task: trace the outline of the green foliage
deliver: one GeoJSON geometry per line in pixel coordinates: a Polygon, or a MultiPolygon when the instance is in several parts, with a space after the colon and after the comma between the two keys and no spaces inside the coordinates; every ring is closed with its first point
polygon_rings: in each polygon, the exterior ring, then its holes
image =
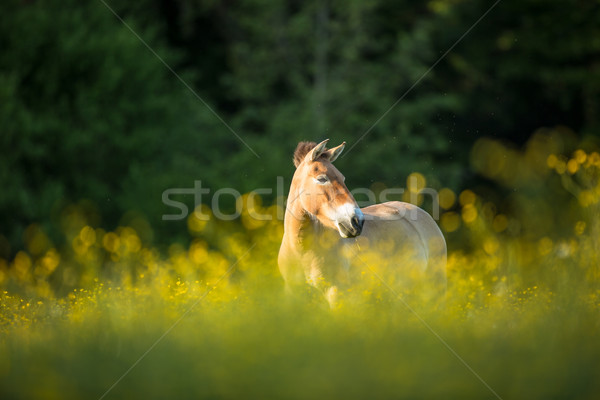
{"type": "MultiPolygon", "coordinates": [[[[1,398],[98,398],[117,382],[105,398],[488,398],[494,397],[482,379],[503,398],[593,398],[598,392],[599,330],[600,156],[596,150],[599,127],[600,72],[597,57],[600,46],[600,7],[593,0],[566,7],[560,0],[501,2],[474,28],[473,24],[494,4],[490,0],[374,1],[317,2],[248,0],[238,2],[183,0],[107,1],[135,35],[100,1],[6,0],[0,3],[0,378],[1,398]],[[348,142],[347,153],[336,162],[350,187],[403,187],[409,175],[418,186],[442,187],[440,225],[449,243],[448,296],[432,299],[427,289],[392,293],[366,269],[361,277],[364,290],[342,295],[339,309],[328,310],[320,294],[303,303],[285,297],[275,261],[282,233],[281,208],[271,204],[272,196],[251,207],[246,195],[239,200],[239,221],[200,220],[195,213],[178,222],[160,220],[171,211],[161,202],[164,189],[193,187],[196,180],[212,190],[229,186],[244,194],[258,187],[274,187],[278,175],[288,184],[293,173],[292,153],[297,141],[327,138],[333,143],[348,142]],[[430,71],[430,67],[469,29],[473,29],[430,71]],[[273,216],[271,222],[251,218],[255,211],[273,216]],[[479,375],[479,379],[447,349],[451,348],[479,375]],[[136,368],[117,381],[144,354],[136,368]],[[258,158],[230,130],[250,145],[258,158]]],[[[397,268],[392,259],[376,268],[397,268]]],[[[191,195],[178,197],[191,207],[191,195]]]]}
{"type": "MultiPolygon", "coordinates": [[[[213,164],[216,157],[208,150],[216,142],[210,132],[222,128],[206,109],[197,107],[196,100],[138,39],[99,2],[70,2],[43,1],[30,4],[15,1],[3,3],[0,30],[3,51],[0,56],[1,106],[0,181],[4,190],[0,200],[0,218],[3,222],[2,231],[19,248],[24,227],[33,222],[42,222],[55,233],[60,211],[68,204],[84,199],[91,201],[97,214],[110,224],[115,224],[126,211],[135,210],[159,221],[161,212],[160,195],[165,188],[190,183],[202,164],[213,164]]],[[[168,62],[177,62],[176,54],[155,40],[152,30],[143,30],[144,36],[168,62]]],[[[129,21],[134,30],[138,29],[134,21],[129,21]]]]}
{"type": "Polygon", "coordinates": [[[66,206],[85,199],[105,229],[143,219],[153,229],[143,238],[164,243],[184,239],[185,225],[160,221],[167,210],[160,198],[166,188],[191,187],[196,179],[213,190],[230,186],[243,193],[259,187],[274,187],[276,176],[292,177],[291,153],[299,140],[331,138],[332,143],[348,142],[347,152],[338,162],[351,187],[403,187],[407,175],[415,170],[425,175],[430,186],[457,189],[482,180],[466,167],[473,142],[485,135],[522,144],[539,127],[561,125],[590,136],[597,132],[600,83],[595,57],[600,46],[598,5],[590,1],[567,9],[559,1],[527,1],[516,4],[499,3],[434,69],[428,70],[493,4],[487,1],[437,1],[309,2],[248,0],[236,3],[186,1],[107,2],[258,155],[259,159],[140,42],[101,2],[9,1],[2,3],[0,21],[0,181],[3,187],[0,205],[2,256],[9,257],[23,246],[23,232],[30,223],[41,223],[55,241],[60,240],[56,222],[66,206]]]}

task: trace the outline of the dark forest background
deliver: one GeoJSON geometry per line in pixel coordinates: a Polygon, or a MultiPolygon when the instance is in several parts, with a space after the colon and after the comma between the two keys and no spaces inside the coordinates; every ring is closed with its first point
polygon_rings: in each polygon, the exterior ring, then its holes
{"type": "Polygon", "coordinates": [[[259,187],[275,187],[277,175],[285,177],[287,185],[293,173],[292,153],[298,140],[330,140],[356,146],[337,162],[350,187],[403,186],[409,172],[420,171],[434,188],[448,187],[456,191],[478,184],[503,192],[471,169],[469,158],[474,142],[481,137],[492,137],[519,147],[539,128],[566,129],[580,140],[593,142],[600,131],[600,3],[593,1],[524,0],[500,2],[359,142],[364,133],[494,4],[490,1],[435,0],[431,1],[249,1],[149,0],[136,1],[5,0],[0,3],[0,255],[7,258],[22,246],[24,233],[30,224],[37,223],[55,240],[60,240],[60,214],[73,203],[85,211],[91,223],[111,229],[120,224],[146,225],[139,230],[144,240],[156,243],[169,242],[186,235],[186,222],[161,221],[162,214],[172,212],[160,200],[165,188],[192,187],[196,179],[213,191],[228,186],[244,193],[259,187]],[[112,7],[139,39],[106,7],[112,7]],[[230,130],[234,130],[256,153],[249,150],[230,130]],[[180,81],[161,61],[157,55],[181,77],[180,81]],[[207,105],[230,126],[225,126],[207,105]],[[181,80],[198,94],[199,100],[181,80]]]}

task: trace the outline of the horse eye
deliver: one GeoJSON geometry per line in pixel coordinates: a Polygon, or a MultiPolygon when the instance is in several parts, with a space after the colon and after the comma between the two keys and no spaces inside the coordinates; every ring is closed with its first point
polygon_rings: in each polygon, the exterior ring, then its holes
{"type": "Polygon", "coordinates": [[[324,184],[328,182],[329,181],[327,177],[325,176],[320,176],[318,177],[317,178],[317,182],[321,184],[324,184]]]}

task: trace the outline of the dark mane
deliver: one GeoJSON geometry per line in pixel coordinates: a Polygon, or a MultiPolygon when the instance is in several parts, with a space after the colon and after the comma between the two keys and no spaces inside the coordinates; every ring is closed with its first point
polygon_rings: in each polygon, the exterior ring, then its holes
{"type": "Polygon", "coordinates": [[[307,154],[318,144],[314,142],[303,141],[303,142],[298,143],[298,144],[294,153],[293,162],[294,162],[294,166],[297,168],[304,159],[307,154]]]}

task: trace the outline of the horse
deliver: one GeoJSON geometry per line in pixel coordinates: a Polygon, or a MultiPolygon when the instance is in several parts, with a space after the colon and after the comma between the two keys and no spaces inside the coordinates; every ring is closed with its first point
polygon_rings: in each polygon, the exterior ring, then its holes
{"type": "Polygon", "coordinates": [[[436,222],[426,211],[412,204],[396,201],[392,201],[360,208],[345,184],[345,178],[333,164],[344,149],[345,143],[330,149],[326,148],[328,139],[317,144],[313,142],[299,142],[293,158],[296,169],[291,182],[284,219],[284,232],[278,256],[278,265],[288,293],[297,293],[303,287],[311,287],[319,290],[333,309],[338,303],[341,293],[351,289],[360,279],[359,271],[369,267],[376,274],[374,267],[393,273],[381,273],[390,281],[383,283],[397,287],[411,287],[406,282],[431,282],[445,290],[447,250],[446,241],[436,222]]]}

